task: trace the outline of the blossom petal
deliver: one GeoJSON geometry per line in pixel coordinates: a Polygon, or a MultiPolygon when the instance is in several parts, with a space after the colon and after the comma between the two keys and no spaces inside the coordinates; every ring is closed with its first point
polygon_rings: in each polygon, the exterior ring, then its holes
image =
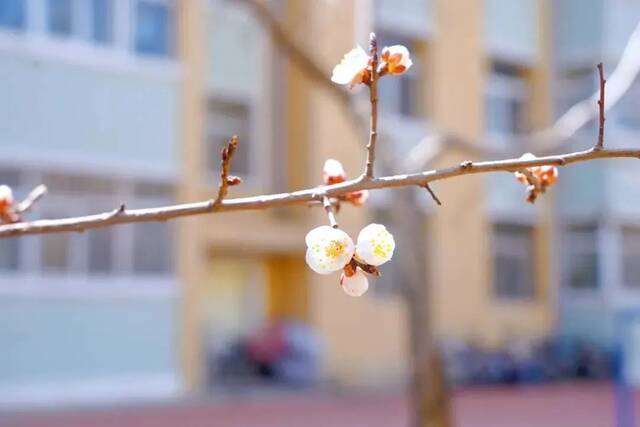
{"type": "Polygon", "coordinates": [[[336,65],[333,70],[331,80],[335,83],[345,85],[352,85],[362,83],[362,80],[370,59],[368,54],[359,45],[345,55],[339,64],[336,65]]]}

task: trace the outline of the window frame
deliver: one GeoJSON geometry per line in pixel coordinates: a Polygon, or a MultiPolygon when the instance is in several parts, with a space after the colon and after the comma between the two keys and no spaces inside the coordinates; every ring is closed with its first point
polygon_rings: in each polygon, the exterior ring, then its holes
{"type": "Polygon", "coordinates": [[[508,148],[509,144],[517,134],[528,127],[528,111],[527,92],[529,88],[529,83],[524,75],[523,68],[516,64],[507,64],[513,67],[516,72],[512,75],[498,72],[495,66],[489,67],[485,89],[484,98],[486,115],[485,122],[485,131],[493,145],[502,148],[508,148]],[[495,98],[508,101],[514,101],[519,104],[521,109],[519,119],[522,123],[511,123],[513,130],[505,129],[491,129],[491,120],[490,115],[491,109],[490,105],[491,100],[495,98]]]}
{"type": "Polygon", "coordinates": [[[602,261],[600,253],[601,243],[601,225],[596,221],[590,222],[575,222],[562,225],[563,252],[566,259],[561,273],[562,275],[561,287],[563,292],[575,295],[591,295],[603,291],[602,274],[602,261]],[[572,270],[575,266],[571,259],[574,254],[575,251],[579,255],[594,256],[595,262],[594,267],[595,271],[594,276],[595,282],[593,286],[579,288],[572,286],[572,270]]]}
{"type": "MultiPolygon", "coordinates": [[[[42,252],[44,235],[32,236],[21,238],[18,242],[18,269],[0,269],[0,294],[20,292],[49,292],[50,282],[56,282],[60,288],[81,292],[93,292],[93,286],[103,282],[114,283],[115,288],[109,291],[120,292],[116,289],[137,284],[147,288],[174,286],[177,282],[177,274],[175,262],[174,244],[176,237],[174,232],[168,246],[170,263],[168,271],[153,273],[137,272],[132,266],[133,240],[127,225],[108,229],[112,231],[111,240],[111,269],[107,272],[91,272],[88,247],[91,230],[86,233],[69,233],[69,261],[67,267],[62,271],[45,270],[43,263],[42,252]],[[21,277],[17,285],[14,277],[21,277]]],[[[112,181],[113,185],[112,191],[108,193],[79,192],[74,194],[63,189],[53,192],[36,205],[30,215],[34,218],[43,217],[43,213],[55,211],[57,215],[65,215],[73,205],[73,213],[107,211],[126,199],[128,206],[136,207],[164,205],[171,202],[173,190],[172,183],[150,179],[122,180],[107,174],[78,174],[79,179],[86,178],[112,181]],[[170,193],[162,197],[155,195],[136,195],[134,188],[142,183],[160,185],[170,193]]],[[[43,170],[34,170],[30,168],[8,167],[18,173],[19,184],[13,188],[17,197],[26,194],[37,183],[42,182],[45,174],[43,170]]],[[[0,170],[5,170],[4,165],[0,165],[0,170]]],[[[105,283],[98,286],[110,286],[105,283]]]]}
{"type": "Polygon", "coordinates": [[[170,37],[169,44],[173,49],[169,55],[151,55],[139,54],[135,48],[135,11],[138,0],[112,0],[110,23],[111,29],[110,40],[106,43],[97,41],[94,37],[94,27],[92,5],[88,0],[73,0],[72,34],[66,37],[62,37],[51,34],[48,28],[47,5],[44,0],[25,0],[24,26],[19,32],[0,26],[0,51],[4,51],[33,57],[39,60],[48,59],[89,66],[95,66],[103,70],[157,76],[164,79],[175,80],[179,77],[179,62],[175,54],[177,43],[178,25],[175,0],[143,0],[149,2],[158,2],[167,4],[171,13],[169,33],[170,37]]]}
{"type": "Polygon", "coordinates": [[[531,224],[513,221],[495,221],[492,225],[492,240],[491,238],[493,272],[492,295],[497,301],[512,301],[535,302],[539,297],[538,280],[536,268],[536,252],[535,248],[536,242],[535,238],[536,226],[531,224]],[[520,262],[527,267],[527,271],[520,275],[519,280],[524,278],[525,283],[503,289],[500,285],[499,280],[498,258],[501,256],[514,257],[520,262]],[[524,231],[528,242],[528,248],[522,251],[520,238],[523,236],[512,236],[499,235],[501,227],[518,231],[524,231]],[[519,290],[516,292],[504,292],[508,289],[513,290],[519,290]]]}

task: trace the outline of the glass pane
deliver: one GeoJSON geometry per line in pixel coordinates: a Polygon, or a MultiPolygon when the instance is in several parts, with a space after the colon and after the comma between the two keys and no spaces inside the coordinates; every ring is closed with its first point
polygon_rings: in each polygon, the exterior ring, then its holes
{"type": "Polygon", "coordinates": [[[233,134],[238,135],[241,148],[237,150],[233,158],[232,173],[239,175],[247,175],[250,171],[250,159],[251,145],[249,127],[250,119],[249,108],[246,104],[221,100],[212,100],[209,104],[207,131],[208,131],[206,144],[210,148],[205,160],[209,171],[219,171],[220,152],[233,134]]]}
{"type": "Polygon", "coordinates": [[[629,227],[624,227],[622,235],[623,265],[623,282],[626,286],[633,287],[640,287],[640,229],[629,227]]]}
{"type": "Polygon", "coordinates": [[[89,231],[87,235],[88,239],[89,249],[88,259],[89,265],[89,272],[94,273],[106,273],[111,271],[112,267],[112,230],[108,228],[89,231]]]}
{"type": "Polygon", "coordinates": [[[12,238],[10,239],[0,239],[0,270],[17,270],[19,263],[19,238],[12,238]]]}
{"type": "Polygon", "coordinates": [[[595,289],[597,286],[598,280],[597,254],[593,253],[572,253],[569,259],[570,265],[569,286],[574,289],[595,289]]]}
{"type": "Polygon", "coordinates": [[[141,223],[134,225],[134,271],[138,273],[166,273],[171,271],[172,244],[171,243],[172,237],[169,223],[141,223]]]}
{"type": "Polygon", "coordinates": [[[0,27],[15,29],[20,29],[24,28],[25,22],[25,0],[0,0],[0,27]]]}
{"type": "Polygon", "coordinates": [[[58,234],[53,234],[43,235],[41,248],[42,264],[43,271],[48,272],[66,272],[69,268],[69,259],[70,237],[69,233],[62,233],[58,234]]]}
{"type": "Polygon", "coordinates": [[[48,28],[50,32],[57,35],[66,36],[70,35],[72,32],[72,0],[48,0],[48,28]]]}
{"type": "Polygon", "coordinates": [[[135,31],[136,37],[135,47],[137,52],[146,54],[161,55],[168,55],[170,52],[170,21],[169,10],[167,6],[160,3],[140,0],[137,5],[136,14],[136,27],[135,31]]]}
{"type": "Polygon", "coordinates": [[[93,24],[92,31],[92,37],[94,41],[100,44],[107,44],[112,41],[113,25],[113,0],[92,0],[92,20],[93,24]]]}
{"type": "Polygon", "coordinates": [[[534,296],[535,292],[532,263],[534,262],[533,255],[533,239],[531,227],[512,224],[498,224],[494,230],[495,234],[494,238],[495,252],[494,262],[495,276],[495,294],[501,297],[522,298],[534,296]]]}
{"type": "Polygon", "coordinates": [[[570,288],[578,290],[596,289],[598,285],[598,275],[599,277],[597,248],[598,246],[598,227],[594,224],[575,224],[568,227],[567,242],[567,248],[568,256],[567,265],[568,271],[567,280],[567,284],[570,288]]]}

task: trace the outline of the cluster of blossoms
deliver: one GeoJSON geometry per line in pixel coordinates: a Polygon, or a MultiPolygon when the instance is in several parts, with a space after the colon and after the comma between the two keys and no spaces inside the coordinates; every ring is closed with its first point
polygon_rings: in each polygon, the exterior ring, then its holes
{"type": "MultiPolygon", "coordinates": [[[[369,84],[371,79],[372,65],[372,58],[362,47],[358,46],[345,55],[340,63],[334,67],[331,80],[335,83],[339,84],[346,85],[350,88],[358,84],[369,84]]],[[[392,46],[383,48],[377,70],[379,76],[390,75],[400,75],[407,71],[413,64],[408,50],[405,46],[399,45],[392,46]]]]}
{"type": "Polygon", "coordinates": [[[307,246],[306,261],[310,268],[318,274],[329,274],[343,269],[340,282],[343,289],[349,296],[361,296],[368,290],[368,280],[365,273],[379,275],[377,267],[389,261],[393,255],[395,244],[394,238],[384,225],[374,223],[366,226],[360,231],[355,244],[350,236],[342,230],[331,227],[327,225],[315,228],[306,235],[305,241],[307,246]]]}
{"type": "MultiPolygon", "coordinates": [[[[391,259],[395,246],[395,242],[392,236],[382,224],[370,224],[360,231],[355,244],[350,236],[342,230],[326,225],[315,228],[308,233],[305,240],[307,246],[306,261],[312,270],[320,274],[329,274],[337,271],[344,270],[339,281],[343,289],[349,296],[360,296],[368,290],[368,280],[366,274],[379,275],[378,267],[391,259]]],[[[338,160],[329,159],[325,162],[322,172],[322,180],[325,185],[332,185],[346,181],[347,177],[343,166],[338,160]]],[[[368,190],[361,190],[337,197],[336,202],[345,201],[361,207],[367,200],[369,196],[368,190]]]]}
{"type": "Polygon", "coordinates": [[[5,185],[0,185],[0,223],[12,223],[18,221],[18,217],[14,210],[14,204],[15,202],[12,190],[9,186],[5,185]]]}
{"type": "MultiPolygon", "coordinates": [[[[518,181],[528,186],[527,189],[527,202],[534,203],[538,195],[546,192],[548,188],[556,183],[558,179],[558,170],[555,166],[549,165],[542,166],[527,168],[535,182],[531,182],[531,179],[524,173],[516,171],[515,176],[518,181]]],[[[535,160],[536,156],[531,153],[527,153],[520,157],[521,160],[535,160]]]]}

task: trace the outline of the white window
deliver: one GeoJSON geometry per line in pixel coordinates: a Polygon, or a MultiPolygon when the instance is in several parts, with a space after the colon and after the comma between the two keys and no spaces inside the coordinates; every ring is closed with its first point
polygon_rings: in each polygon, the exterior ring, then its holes
{"type": "Polygon", "coordinates": [[[636,227],[623,227],[622,232],[622,252],[623,256],[622,265],[623,269],[622,274],[623,280],[623,284],[628,287],[635,288],[640,288],[640,228],[636,227]]]}
{"type": "Polygon", "coordinates": [[[414,41],[408,38],[381,31],[377,32],[378,40],[378,45],[381,50],[384,46],[401,45],[406,46],[412,54],[412,60],[414,64],[408,73],[392,78],[388,77],[380,79],[378,84],[379,98],[384,101],[380,103],[380,112],[398,116],[414,118],[420,118],[421,90],[419,75],[420,61],[413,46],[415,45],[414,41]]]}
{"type": "MultiPolygon", "coordinates": [[[[0,239],[0,273],[9,272],[62,276],[67,275],[84,276],[124,275],[167,276],[173,272],[173,228],[171,224],[164,222],[138,224],[89,230],[83,233],[68,233],[46,234],[25,239],[0,239]]],[[[153,182],[122,182],[107,178],[55,174],[32,176],[30,182],[45,182],[49,188],[49,194],[38,203],[29,218],[60,218],[109,211],[124,202],[128,208],[157,206],[170,203],[172,190],[168,184],[153,182]]],[[[18,185],[12,172],[0,169],[0,183],[11,184],[18,197],[26,194],[29,190],[18,185]]]]}
{"type": "Polygon", "coordinates": [[[0,28],[5,28],[13,30],[20,30],[24,29],[26,20],[26,5],[25,0],[0,0],[0,28]]]}
{"type": "Polygon", "coordinates": [[[494,293],[498,298],[528,299],[535,297],[535,289],[534,270],[533,266],[535,262],[533,248],[533,228],[529,226],[503,223],[494,225],[493,243],[494,247],[494,293]]]}
{"type": "Polygon", "coordinates": [[[91,0],[91,18],[92,22],[91,29],[91,39],[98,44],[109,44],[113,42],[114,18],[114,5],[113,0],[91,0]]]}
{"type": "Polygon", "coordinates": [[[486,102],[486,122],[487,132],[492,136],[503,136],[507,137],[527,130],[526,105],[528,95],[526,81],[523,77],[520,69],[511,65],[500,63],[494,63],[488,80],[486,102]]]}
{"type": "Polygon", "coordinates": [[[565,264],[567,269],[565,281],[567,288],[575,290],[595,290],[598,286],[598,227],[594,224],[570,226],[566,232],[566,244],[565,251],[567,258],[565,264]]]}
{"type": "Polygon", "coordinates": [[[640,130],[640,81],[636,80],[629,89],[622,99],[618,108],[614,110],[614,116],[617,123],[630,130],[640,130]]]}
{"type": "Polygon", "coordinates": [[[166,56],[170,55],[173,49],[173,37],[172,30],[173,18],[172,9],[167,2],[156,0],[137,0],[135,14],[135,51],[142,54],[166,56]]]}
{"type": "MultiPolygon", "coordinates": [[[[67,44],[66,49],[75,48],[80,53],[87,54],[82,49],[82,44],[95,45],[145,56],[164,57],[171,56],[175,49],[175,2],[171,0],[0,0],[0,29],[20,30],[41,33],[58,42],[63,41],[67,44]]],[[[107,51],[101,50],[103,54],[107,51]]]]}
{"type": "Polygon", "coordinates": [[[46,7],[47,5],[47,29],[52,35],[67,37],[71,36],[74,30],[74,19],[73,0],[47,0],[46,7]]]}
{"type": "Polygon", "coordinates": [[[0,271],[13,271],[18,270],[19,266],[19,238],[11,238],[9,239],[0,239],[0,271]]]}

